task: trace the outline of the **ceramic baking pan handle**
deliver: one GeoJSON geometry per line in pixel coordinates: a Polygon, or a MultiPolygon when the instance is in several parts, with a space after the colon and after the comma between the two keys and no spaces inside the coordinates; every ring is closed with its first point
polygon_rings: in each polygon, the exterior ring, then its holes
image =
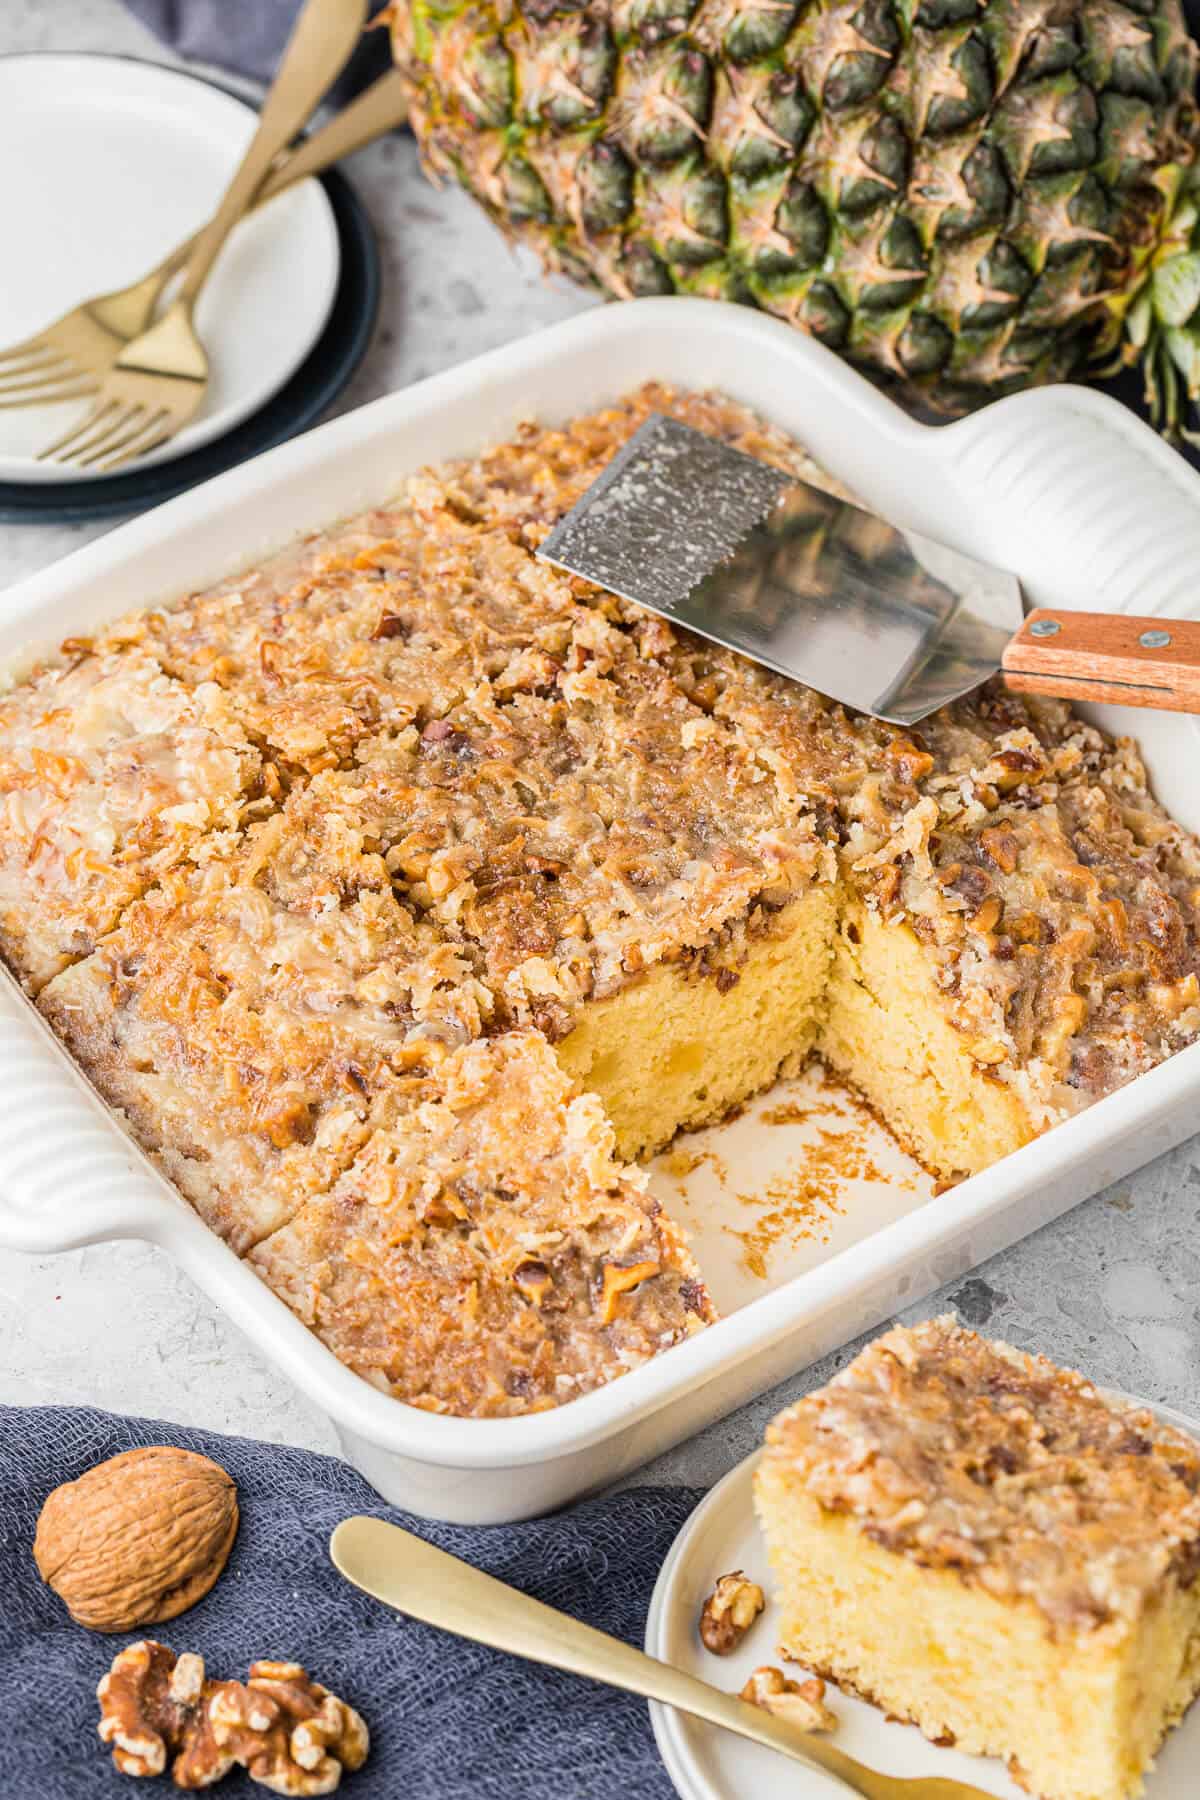
{"type": "Polygon", "coordinates": [[[1200,564],[1200,475],[1128,410],[1108,396],[1075,387],[1047,387],[1004,398],[933,434],[933,451],[946,482],[952,484],[969,530],[962,548],[1017,575],[1029,608],[1153,616],[1156,624],[1198,615],[1196,571],[1200,564]]]}

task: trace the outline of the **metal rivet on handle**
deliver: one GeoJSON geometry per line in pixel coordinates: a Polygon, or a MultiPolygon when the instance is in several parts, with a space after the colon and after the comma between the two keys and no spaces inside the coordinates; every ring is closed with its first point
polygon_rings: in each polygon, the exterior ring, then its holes
{"type": "Polygon", "coordinates": [[[1168,647],[1171,643],[1171,636],[1169,632],[1159,629],[1150,629],[1139,635],[1139,644],[1145,648],[1152,649],[1168,647]]]}
{"type": "Polygon", "coordinates": [[[1030,634],[1036,637],[1043,638],[1058,634],[1061,628],[1059,622],[1052,620],[1037,620],[1030,625],[1030,634]]]}

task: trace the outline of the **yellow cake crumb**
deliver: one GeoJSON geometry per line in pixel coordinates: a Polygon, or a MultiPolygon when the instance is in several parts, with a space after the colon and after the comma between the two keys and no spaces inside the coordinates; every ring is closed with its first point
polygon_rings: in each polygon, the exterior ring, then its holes
{"type": "Polygon", "coordinates": [[[1017,1780],[1041,1800],[1136,1800],[1161,1742],[1200,1689],[1200,1446],[1146,1411],[1110,1403],[1079,1375],[985,1339],[944,1318],[884,1334],[825,1387],[794,1404],[770,1426],[754,1493],[782,1603],[781,1648],[786,1655],[966,1753],[1005,1758],[1017,1780]]]}

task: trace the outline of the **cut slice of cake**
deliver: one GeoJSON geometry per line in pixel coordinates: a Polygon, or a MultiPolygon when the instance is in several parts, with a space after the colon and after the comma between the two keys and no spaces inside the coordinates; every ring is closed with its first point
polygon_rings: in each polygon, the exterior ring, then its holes
{"type": "Polygon", "coordinates": [[[284,807],[196,867],[175,871],[132,906],[89,957],[61,972],[40,994],[38,1005],[109,1103],[121,1110],[135,1133],[209,1224],[241,1252],[286,1222],[305,1200],[328,1189],[368,1138],[376,1093],[480,1032],[488,998],[459,949],[398,903],[382,858],[368,843],[357,811],[360,782],[345,771],[327,771],[290,795],[284,807]]]}
{"type": "Polygon", "coordinates": [[[485,684],[446,716],[377,747],[356,773],[362,827],[381,850],[400,901],[476,961],[502,1027],[535,1025],[554,1043],[564,1068],[603,1098],[625,1159],[652,1154],[682,1128],[712,1121],[773,1080],[784,1062],[812,1049],[832,943],[834,853],[801,795],[786,803],[769,771],[755,761],[727,726],[707,719],[662,670],[633,656],[622,636],[580,606],[561,650],[573,672],[557,686],[485,684]]]}
{"type": "Polygon", "coordinates": [[[208,681],[190,689],[167,675],[154,658],[139,650],[95,654],[88,641],[69,642],[65,664],[40,670],[0,699],[0,950],[33,993],[68,962],[90,951],[99,937],[117,923],[123,908],[199,848],[210,835],[229,831],[270,804],[267,771],[220,688],[208,681]]]}
{"type": "Polygon", "coordinates": [[[380,1097],[373,1136],[329,1194],[314,1200],[250,1254],[250,1264],[344,1362],[375,1385],[425,1409],[473,1417],[500,1417],[544,1409],[578,1397],[692,1334],[714,1317],[706,1291],[678,1232],[648,1192],[645,1175],[615,1161],[613,1130],[595,1096],[577,1093],[540,1033],[517,1030],[449,1052],[435,1069],[380,1097]]]}
{"type": "Polygon", "coordinates": [[[1160,1744],[1200,1690],[1200,1446],[1147,1411],[1110,1402],[1080,1375],[979,1336],[945,1317],[882,1335],[822,1389],[791,1406],[770,1425],[754,1492],[783,1606],[782,1653],[962,1751],[1005,1758],[1015,1780],[1043,1800],[1135,1800],[1160,1744]]]}

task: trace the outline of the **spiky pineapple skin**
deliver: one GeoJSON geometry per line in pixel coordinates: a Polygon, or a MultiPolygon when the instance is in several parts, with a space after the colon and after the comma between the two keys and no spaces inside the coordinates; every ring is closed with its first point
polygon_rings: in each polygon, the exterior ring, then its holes
{"type": "Polygon", "coordinates": [[[1125,312],[1170,237],[1173,215],[1197,154],[1196,53],[1175,0],[582,0],[400,0],[390,9],[395,55],[408,80],[412,122],[429,173],[465,184],[504,229],[536,247],[548,265],[594,281],[617,297],[683,292],[752,303],[809,331],[865,368],[942,410],[961,410],[999,392],[1072,375],[1119,349],[1125,312]]]}

